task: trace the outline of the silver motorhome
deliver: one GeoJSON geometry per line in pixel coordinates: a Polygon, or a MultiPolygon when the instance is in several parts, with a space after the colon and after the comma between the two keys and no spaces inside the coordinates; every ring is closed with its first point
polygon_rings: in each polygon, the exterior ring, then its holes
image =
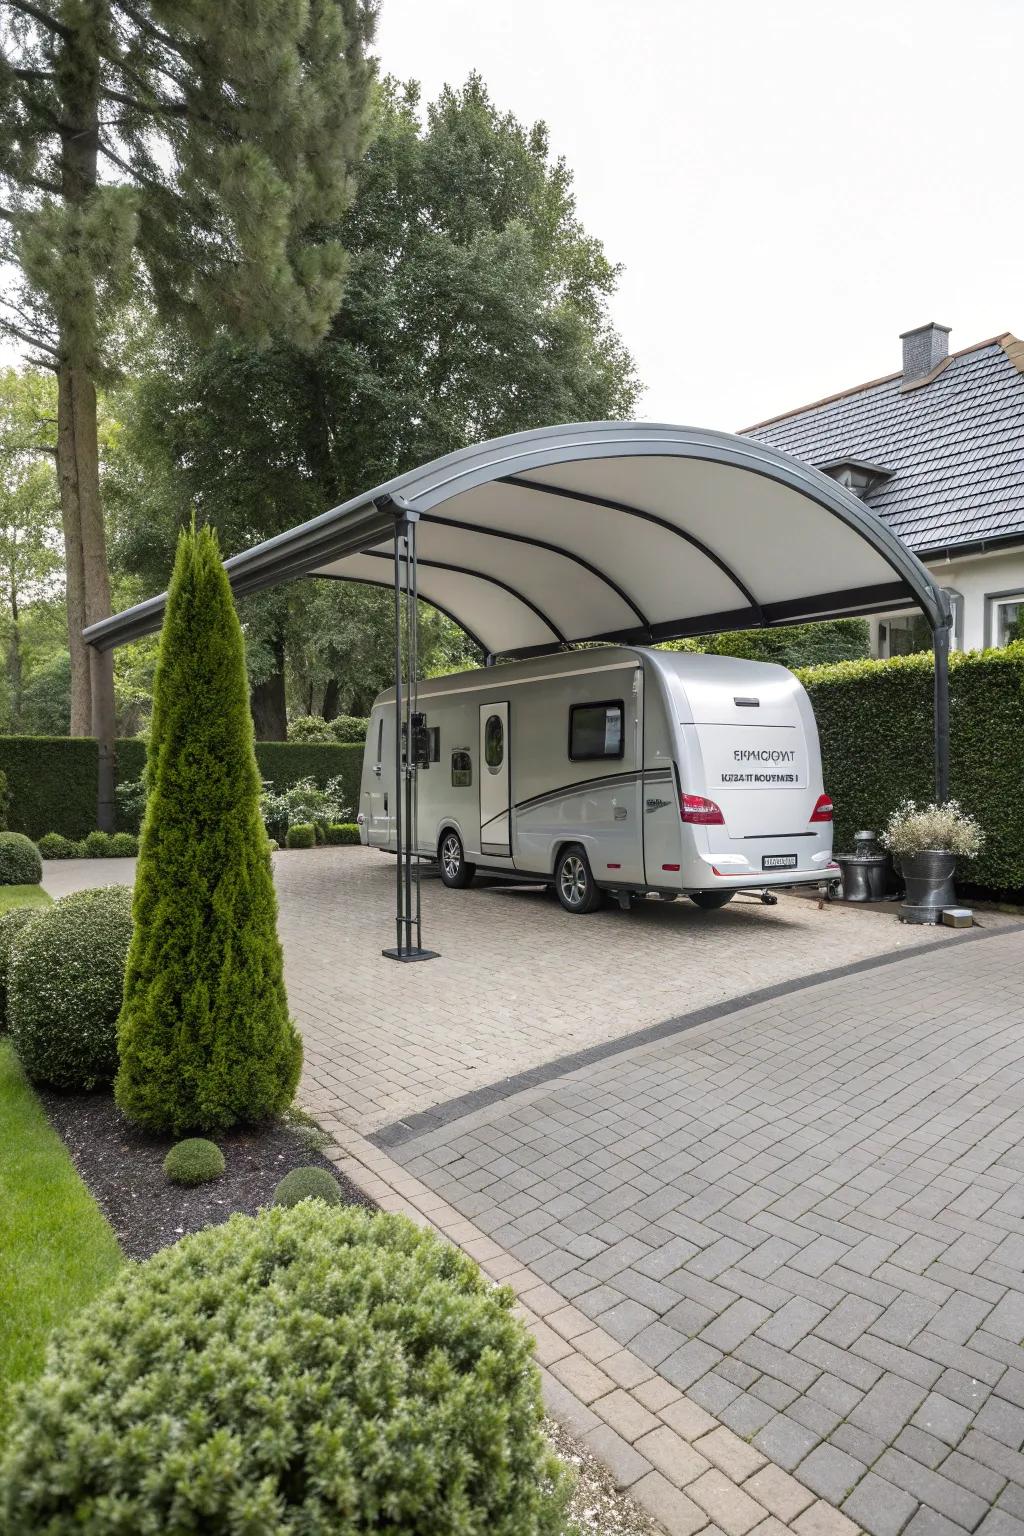
{"type": "MultiPolygon", "coordinates": [[[[799,681],[784,667],[731,658],[633,647],[613,647],[554,654],[419,683],[418,706],[424,718],[418,774],[418,853],[438,860],[442,880],[449,886],[467,886],[477,871],[551,881],[565,909],[583,913],[598,905],[603,890],[629,894],[688,895],[703,908],[724,905],[738,890],[821,882],[832,877],[832,806],[823,786],[818,738],[811,705],[799,681]]],[[[374,703],[365,750],[358,815],[363,843],[396,852],[394,690],[385,691],[374,703]]]]}

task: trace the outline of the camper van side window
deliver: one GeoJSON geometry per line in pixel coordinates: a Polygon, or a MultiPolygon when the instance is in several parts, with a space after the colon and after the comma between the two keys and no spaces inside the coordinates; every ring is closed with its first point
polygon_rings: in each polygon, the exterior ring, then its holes
{"type": "Polygon", "coordinates": [[[383,730],[384,720],[382,715],[378,723],[377,747],[376,756],[376,761],[379,765],[382,761],[382,748],[383,730]]]}
{"type": "Polygon", "coordinates": [[[624,756],[623,702],[619,700],[575,705],[570,707],[569,755],[570,761],[585,761],[611,758],[620,759],[624,756]]]}
{"type": "Polygon", "coordinates": [[[470,752],[463,750],[456,750],[451,753],[451,771],[453,787],[470,787],[472,783],[472,764],[470,752]]]}

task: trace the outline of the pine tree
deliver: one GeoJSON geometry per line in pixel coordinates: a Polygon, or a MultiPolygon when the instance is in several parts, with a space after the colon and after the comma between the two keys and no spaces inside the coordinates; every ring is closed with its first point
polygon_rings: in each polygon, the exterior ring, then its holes
{"type": "Polygon", "coordinates": [[[161,639],[147,767],[148,804],[142,832],[133,908],[134,932],[127,967],[119,1034],[120,1066],[115,1087],[117,1102],[130,1119],[151,1132],[222,1130],[239,1123],[256,1124],[282,1111],[291,1102],[301,1066],[302,1044],[288,1015],[268,844],[259,809],[260,779],[255,758],[242,634],[214,532],[191,529],[180,536],[161,639]]]}
{"type": "Polygon", "coordinates": [[[365,147],[373,69],[365,54],[374,24],[375,0],[8,0],[0,30],[0,198],[0,255],[21,269],[21,289],[1,303],[0,328],[33,348],[32,360],[55,371],[58,381],[57,463],[66,549],[69,640],[72,662],[72,734],[94,734],[100,743],[100,824],[113,823],[113,653],[87,652],[80,630],[110,613],[110,589],[99,481],[96,386],[109,366],[118,309],[146,274],[149,298],[163,317],[186,321],[201,335],[227,331],[261,344],[273,338],[306,347],[321,338],[340,299],[346,258],[340,242],[320,233],[342,214],[350,198],[352,173],[365,147]]]}

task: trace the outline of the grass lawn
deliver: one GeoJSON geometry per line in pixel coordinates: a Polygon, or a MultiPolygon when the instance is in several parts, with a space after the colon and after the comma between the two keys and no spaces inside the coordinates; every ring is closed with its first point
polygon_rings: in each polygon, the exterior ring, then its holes
{"type": "Polygon", "coordinates": [[[51,899],[40,885],[0,885],[0,914],[15,907],[28,906],[44,906],[50,904],[51,899]]]}
{"type": "Polygon", "coordinates": [[[124,1262],[115,1236],[75,1170],[64,1145],[50,1125],[23,1074],[9,1042],[0,1039],[0,1433],[8,1415],[5,1385],[34,1375],[42,1365],[46,1340],[51,1330],[93,1297],[124,1262]]]}

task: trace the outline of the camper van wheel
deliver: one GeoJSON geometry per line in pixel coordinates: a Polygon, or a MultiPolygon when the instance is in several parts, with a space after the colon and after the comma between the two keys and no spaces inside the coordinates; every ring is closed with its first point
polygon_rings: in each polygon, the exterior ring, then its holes
{"type": "Polygon", "coordinates": [[[570,845],[560,853],[555,872],[555,886],[559,901],[565,910],[573,914],[584,914],[593,911],[601,902],[602,894],[595,884],[585,850],[579,845],[570,845]]]}
{"type": "Polygon", "coordinates": [[[732,900],[736,893],[735,891],[709,890],[705,891],[695,891],[689,893],[690,900],[703,910],[715,910],[722,907],[732,900]]]}
{"type": "Polygon", "coordinates": [[[443,835],[440,841],[438,853],[441,881],[449,888],[464,888],[470,885],[476,872],[476,866],[466,862],[462,840],[454,830],[448,830],[443,835]]]}

